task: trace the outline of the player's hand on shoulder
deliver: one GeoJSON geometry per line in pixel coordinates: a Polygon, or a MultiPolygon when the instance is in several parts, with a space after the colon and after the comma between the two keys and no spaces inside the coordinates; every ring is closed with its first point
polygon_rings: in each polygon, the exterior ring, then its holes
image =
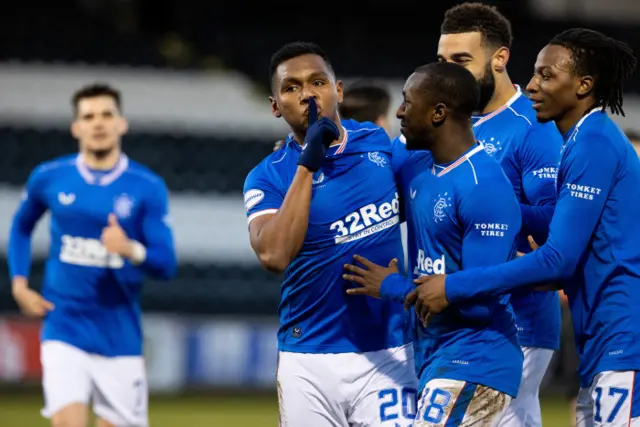
{"type": "Polygon", "coordinates": [[[339,138],[340,134],[339,130],[335,123],[330,119],[326,117],[318,118],[317,106],[314,98],[310,96],[308,110],[308,126],[305,138],[302,152],[298,160],[298,164],[305,167],[313,172],[319,170],[323,163],[326,156],[327,150],[331,143],[339,138]]]}
{"type": "Polygon", "coordinates": [[[276,141],[273,148],[273,152],[275,152],[281,149],[285,145],[285,141],[283,140],[279,140],[277,141],[276,141]]]}
{"type": "Polygon", "coordinates": [[[12,294],[20,310],[25,316],[33,318],[41,318],[54,309],[54,305],[45,299],[37,292],[29,288],[26,282],[17,284],[15,282],[12,287],[12,294]]]}
{"type": "Polygon", "coordinates": [[[446,297],[446,286],[445,288],[446,275],[432,275],[430,276],[423,276],[413,281],[417,286],[415,290],[408,294],[405,301],[405,308],[409,308],[413,306],[418,316],[426,327],[430,316],[441,313],[450,305],[446,297]]]}
{"type": "Polygon", "coordinates": [[[126,233],[118,222],[116,215],[112,213],[108,217],[108,224],[103,230],[101,236],[101,241],[109,253],[116,254],[127,257],[129,257],[131,250],[131,244],[126,233]]]}
{"type": "Polygon", "coordinates": [[[346,292],[350,295],[365,295],[380,299],[380,290],[382,283],[387,276],[394,273],[398,273],[397,263],[397,259],[392,259],[387,267],[384,267],[374,263],[365,258],[358,255],[354,255],[354,261],[364,266],[360,267],[354,264],[345,264],[344,269],[350,273],[344,273],[343,278],[360,286],[360,287],[348,289],[346,292]]]}

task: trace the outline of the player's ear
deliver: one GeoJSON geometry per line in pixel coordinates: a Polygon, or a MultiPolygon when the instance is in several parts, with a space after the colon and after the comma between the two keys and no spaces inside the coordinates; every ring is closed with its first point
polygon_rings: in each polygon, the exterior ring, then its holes
{"type": "Polygon", "coordinates": [[[336,82],[337,100],[338,103],[342,103],[343,101],[343,83],[341,80],[337,80],[336,82]]]}
{"type": "Polygon", "coordinates": [[[75,120],[71,123],[70,130],[70,131],[72,135],[75,139],[79,139],[80,137],[79,121],[75,120]]]}
{"type": "Polygon", "coordinates": [[[438,103],[434,108],[432,112],[432,118],[431,116],[432,124],[435,126],[433,127],[441,125],[445,121],[447,114],[447,109],[446,105],[442,103],[438,103]]]}
{"type": "Polygon", "coordinates": [[[120,120],[119,130],[121,135],[125,135],[128,132],[129,128],[129,124],[127,120],[123,117],[121,117],[120,120]]]}
{"type": "Polygon", "coordinates": [[[581,98],[588,96],[592,92],[594,85],[594,79],[590,76],[583,76],[579,79],[577,91],[577,95],[581,98]]]}
{"type": "Polygon", "coordinates": [[[283,117],[282,116],[277,101],[274,96],[269,96],[269,100],[271,104],[272,113],[274,117],[279,118],[283,117]]]}
{"type": "Polygon", "coordinates": [[[492,56],[492,68],[497,72],[503,73],[506,72],[507,63],[510,57],[510,52],[508,48],[503,46],[498,49],[492,56]]]}

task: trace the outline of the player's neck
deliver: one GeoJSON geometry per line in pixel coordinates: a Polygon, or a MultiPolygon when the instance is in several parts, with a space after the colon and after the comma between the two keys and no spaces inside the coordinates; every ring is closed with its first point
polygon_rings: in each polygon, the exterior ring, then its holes
{"type": "Polygon", "coordinates": [[[594,108],[595,101],[590,98],[583,100],[579,101],[576,107],[564,114],[560,119],[556,120],[556,126],[563,136],[570,130],[587,114],[594,108]]]}
{"type": "Polygon", "coordinates": [[[505,74],[503,77],[496,79],[495,89],[492,97],[485,107],[481,111],[482,115],[488,114],[502,107],[516,94],[517,90],[514,86],[509,77],[505,74]]]}
{"type": "Polygon", "coordinates": [[[86,166],[90,169],[97,170],[109,170],[114,168],[119,160],[121,155],[121,151],[118,147],[103,156],[98,156],[93,153],[86,151],[81,151],[82,160],[86,166]]]}
{"type": "Polygon", "coordinates": [[[435,163],[438,164],[447,164],[453,162],[461,157],[477,143],[472,129],[468,123],[463,124],[465,125],[460,125],[453,129],[436,144],[430,149],[435,163]]]}

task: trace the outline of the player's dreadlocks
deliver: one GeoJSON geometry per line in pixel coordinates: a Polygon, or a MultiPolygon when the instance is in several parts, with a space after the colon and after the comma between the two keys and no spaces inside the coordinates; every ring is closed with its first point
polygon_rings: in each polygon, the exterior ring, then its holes
{"type": "Polygon", "coordinates": [[[610,108],[612,113],[624,115],[623,106],[623,82],[633,74],[637,61],[632,50],[624,43],[593,30],[578,28],[568,30],[554,37],[549,44],[562,46],[571,51],[573,61],[574,72],[582,76],[589,75],[595,79],[594,95],[596,102],[595,107],[610,108]]]}

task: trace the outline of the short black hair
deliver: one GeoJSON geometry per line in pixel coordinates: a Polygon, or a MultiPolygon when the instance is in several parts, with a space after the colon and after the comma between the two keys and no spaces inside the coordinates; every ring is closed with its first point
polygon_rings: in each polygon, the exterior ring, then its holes
{"type": "Polygon", "coordinates": [[[589,75],[595,79],[593,92],[596,102],[595,107],[600,106],[604,109],[609,108],[613,114],[620,114],[624,116],[623,106],[623,82],[632,75],[636,67],[637,60],[631,48],[624,43],[593,30],[581,28],[574,28],[557,35],[548,44],[562,46],[571,52],[574,73],[581,76],[589,75]]]}
{"type": "Polygon", "coordinates": [[[343,101],[339,107],[340,116],[347,119],[352,119],[361,122],[374,122],[379,118],[388,114],[391,100],[390,94],[385,87],[372,81],[364,80],[360,80],[349,85],[344,92],[343,101]]]}
{"type": "Polygon", "coordinates": [[[327,65],[333,74],[334,73],[333,68],[324,50],[318,45],[311,42],[297,41],[295,42],[287,43],[280,48],[272,55],[270,60],[269,79],[271,85],[273,82],[273,78],[276,72],[278,66],[284,62],[297,57],[309,54],[319,55],[327,65]]]}
{"type": "Polygon", "coordinates": [[[478,32],[482,34],[483,40],[487,44],[494,47],[505,47],[510,48],[513,40],[511,25],[510,21],[506,17],[500,13],[497,7],[475,2],[461,4],[453,7],[446,11],[443,23],[441,25],[441,34],[456,34],[472,32],[478,32]]]}
{"type": "Polygon", "coordinates": [[[101,83],[95,83],[82,87],[73,94],[71,101],[74,113],[74,115],[77,114],[79,102],[84,99],[105,96],[112,97],[119,111],[121,111],[121,96],[120,91],[107,84],[101,83]]]}
{"type": "Polygon", "coordinates": [[[470,119],[473,113],[478,109],[480,98],[480,91],[479,86],[473,74],[464,67],[456,63],[440,62],[434,62],[416,68],[415,73],[424,75],[420,87],[427,95],[430,99],[430,103],[441,103],[445,104],[449,113],[457,114],[461,118],[466,119],[470,119]]]}

